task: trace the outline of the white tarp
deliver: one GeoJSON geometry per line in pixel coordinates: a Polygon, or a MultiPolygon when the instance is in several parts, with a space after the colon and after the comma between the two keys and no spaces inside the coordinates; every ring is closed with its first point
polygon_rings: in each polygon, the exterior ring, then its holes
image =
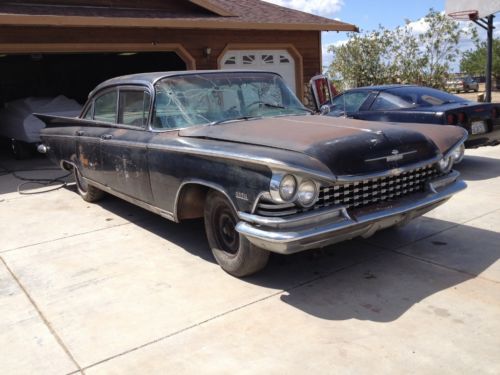
{"type": "Polygon", "coordinates": [[[45,124],[33,115],[33,113],[49,114],[67,117],[75,117],[80,114],[82,107],[79,103],[62,95],[52,98],[40,98],[30,97],[5,103],[3,108],[0,111],[0,136],[30,143],[35,143],[40,141],[40,130],[44,128],[45,124]]]}

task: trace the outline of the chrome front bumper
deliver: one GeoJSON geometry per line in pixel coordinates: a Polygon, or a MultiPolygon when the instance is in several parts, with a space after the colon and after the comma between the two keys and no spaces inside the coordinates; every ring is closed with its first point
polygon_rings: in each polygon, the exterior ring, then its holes
{"type": "Polygon", "coordinates": [[[466,188],[466,183],[458,179],[459,173],[455,171],[447,175],[429,183],[426,193],[415,194],[401,199],[395,203],[387,202],[365,210],[361,209],[356,212],[356,216],[350,215],[344,207],[327,208],[298,215],[288,218],[265,217],[241,212],[238,213],[240,220],[235,229],[253,244],[263,249],[282,254],[290,254],[310,249],[322,247],[360,236],[368,237],[377,231],[420,216],[443,203],[453,195],[466,188]]]}

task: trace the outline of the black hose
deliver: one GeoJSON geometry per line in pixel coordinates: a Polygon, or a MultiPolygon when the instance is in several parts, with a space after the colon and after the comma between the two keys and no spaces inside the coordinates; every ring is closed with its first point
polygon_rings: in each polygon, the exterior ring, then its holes
{"type": "Polygon", "coordinates": [[[21,176],[17,173],[22,172],[52,171],[57,171],[61,169],[57,168],[50,168],[30,169],[10,170],[0,165],[0,176],[12,174],[17,180],[24,181],[17,186],[17,192],[22,195],[29,195],[40,194],[55,191],[60,189],[66,187],[68,182],[63,179],[67,178],[73,173],[71,172],[64,175],[53,178],[30,178],[21,176]],[[41,191],[32,192],[26,191],[30,189],[23,189],[29,185],[33,185],[45,187],[49,187],[55,184],[61,184],[41,191]]]}

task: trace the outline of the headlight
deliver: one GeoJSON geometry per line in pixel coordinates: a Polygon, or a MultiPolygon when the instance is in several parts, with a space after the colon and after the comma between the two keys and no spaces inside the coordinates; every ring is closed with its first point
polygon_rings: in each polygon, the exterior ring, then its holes
{"type": "Polygon", "coordinates": [[[297,198],[299,203],[304,207],[310,206],[314,203],[317,198],[317,189],[316,185],[313,181],[309,180],[305,180],[300,183],[298,190],[298,194],[297,198]]]}
{"type": "Polygon", "coordinates": [[[458,164],[459,163],[463,160],[465,152],[465,147],[463,143],[462,144],[454,148],[450,154],[450,155],[453,159],[454,164],[458,164]]]}
{"type": "Polygon", "coordinates": [[[281,181],[279,188],[279,192],[282,199],[287,202],[293,199],[295,195],[297,187],[297,183],[295,177],[291,175],[285,175],[281,181]]]}
{"type": "Polygon", "coordinates": [[[442,159],[438,162],[438,166],[439,170],[443,173],[448,173],[451,169],[453,165],[454,160],[452,156],[448,156],[448,157],[442,159]]]}

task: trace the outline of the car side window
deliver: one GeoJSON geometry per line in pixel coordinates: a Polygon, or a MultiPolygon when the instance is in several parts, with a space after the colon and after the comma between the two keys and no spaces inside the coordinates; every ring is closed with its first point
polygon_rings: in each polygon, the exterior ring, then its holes
{"type": "Polygon", "coordinates": [[[106,93],[96,98],[94,102],[94,120],[99,121],[113,123],[116,121],[117,105],[117,94],[116,90],[106,93]]]}
{"type": "Polygon", "coordinates": [[[148,121],[150,104],[150,95],[148,92],[141,90],[120,90],[119,110],[118,123],[126,125],[145,127],[148,121]]]}
{"type": "Polygon", "coordinates": [[[414,98],[407,96],[401,97],[403,96],[399,96],[393,95],[385,92],[381,92],[374,101],[371,107],[371,110],[380,111],[401,109],[402,108],[410,108],[415,107],[414,101],[415,102],[414,98]]]}
{"type": "Polygon", "coordinates": [[[340,110],[344,109],[345,112],[357,112],[366,100],[370,94],[370,92],[348,92],[343,94],[336,97],[332,102],[336,110],[340,110]]]}

